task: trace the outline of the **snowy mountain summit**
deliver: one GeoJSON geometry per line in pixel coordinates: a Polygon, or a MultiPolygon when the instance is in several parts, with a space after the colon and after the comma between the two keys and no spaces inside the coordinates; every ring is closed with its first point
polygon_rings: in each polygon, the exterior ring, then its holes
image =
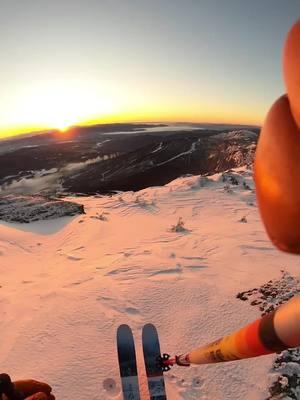
{"type": "MultiPolygon", "coordinates": [[[[28,224],[12,223],[0,224],[0,316],[1,324],[0,363],[2,370],[8,372],[15,379],[29,377],[49,382],[58,399],[82,400],[87,398],[98,400],[122,399],[116,349],[116,332],[119,325],[125,322],[132,327],[136,342],[142,399],[148,399],[146,382],[141,349],[141,329],[144,324],[153,323],[158,328],[162,351],[172,354],[182,354],[232,332],[260,317],[260,309],[240,300],[241,296],[249,298],[249,290],[260,288],[272,279],[281,279],[283,269],[285,282],[295,287],[289,292],[298,290],[299,264],[297,257],[279,252],[272,245],[266,235],[258,214],[251,171],[244,167],[208,176],[183,176],[162,187],[152,187],[136,192],[122,192],[109,196],[72,197],[67,199],[84,206],[85,214],[51,220],[32,222],[28,224]]],[[[280,370],[273,368],[278,355],[270,355],[259,358],[213,365],[185,368],[175,367],[165,375],[169,400],[228,400],[277,398],[278,392],[271,384],[280,378],[280,370]]],[[[300,377],[297,361],[293,361],[292,369],[294,381],[300,377]]],[[[281,383],[288,386],[290,379],[282,374],[281,383]]],[[[260,301],[272,302],[255,296],[255,304],[260,301]]],[[[297,400],[297,390],[292,386],[294,397],[288,397],[297,400]]]]}

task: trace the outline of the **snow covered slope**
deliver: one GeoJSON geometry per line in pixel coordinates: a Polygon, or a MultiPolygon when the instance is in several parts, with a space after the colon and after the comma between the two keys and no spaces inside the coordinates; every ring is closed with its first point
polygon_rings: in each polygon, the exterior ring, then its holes
{"type": "MultiPolygon", "coordinates": [[[[262,285],[270,279],[280,277],[282,269],[297,277],[299,266],[299,258],[281,253],[273,248],[263,229],[255,203],[251,172],[241,169],[235,172],[208,177],[192,176],[177,179],[165,186],[107,196],[71,198],[71,200],[84,205],[87,214],[75,217],[66,217],[52,221],[41,221],[28,224],[15,224],[1,223],[0,228],[0,367],[14,378],[32,377],[50,382],[59,400],[98,400],[121,399],[115,340],[116,329],[120,323],[128,323],[133,329],[136,340],[143,395],[147,400],[147,391],[141,353],[141,327],[150,321],[157,326],[160,335],[162,352],[182,353],[218,338],[259,317],[259,310],[236,298],[237,293],[262,285]],[[107,384],[109,378],[116,380],[116,389],[107,384]],[[177,223],[181,217],[184,224],[177,223]]],[[[260,358],[224,364],[184,368],[175,367],[165,376],[170,400],[264,399],[268,396],[269,374],[274,359],[273,355],[260,358]]]]}

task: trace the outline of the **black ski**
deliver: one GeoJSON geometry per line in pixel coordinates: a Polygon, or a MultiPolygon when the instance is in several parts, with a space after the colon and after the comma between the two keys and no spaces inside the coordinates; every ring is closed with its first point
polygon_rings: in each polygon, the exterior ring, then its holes
{"type": "Polygon", "coordinates": [[[124,324],[124,325],[119,326],[117,333],[117,346],[118,352],[119,366],[122,384],[123,396],[124,400],[140,400],[139,386],[137,368],[135,348],[133,335],[131,330],[129,326],[124,324]]]}
{"type": "Polygon", "coordinates": [[[144,358],[150,396],[150,400],[165,400],[167,399],[166,395],[164,379],[163,373],[161,367],[159,366],[160,348],[159,340],[157,331],[153,324],[148,324],[144,326],[142,336],[144,358]]]}

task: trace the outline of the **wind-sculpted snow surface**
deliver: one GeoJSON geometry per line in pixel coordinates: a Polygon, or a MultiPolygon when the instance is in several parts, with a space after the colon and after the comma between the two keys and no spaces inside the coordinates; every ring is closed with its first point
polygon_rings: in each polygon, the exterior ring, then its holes
{"type": "MultiPolygon", "coordinates": [[[[121,192],[111,196],[73,197],[72,202],[84,205],[85,213],[59,225],[60,219],[35,222],[26,225],[26,231],[21,224],[0,224],[0,370],[10,373],[14,379],[29,377],[47,381],[51,384],[58,399],[122,400],[116,349],[116,331],[119,324],[126,323],[132,327],[136,341],[142,400],[148,400],[146,381],[141,348],[141,332],[143,324],[152,323],[158,328],[162,351],[173,354],[182,354],[232,332],[258,318],[262,311],[236,298],[236,293],[246,291],[251,287],[259,288],[271,279],[280,277],[282,268],[293,277],[299,277],[299,261],[297,257],[281,253],[272,246],[265,233],[258,214],[251,172],[244,168],[205,176],[187,176],[177,179],[162,187],[154,187],[135,192],[121,192]],[[43,224],[42,235],[35,226],[43,224]]],[[[175,367],[165,375],[169,400],[263,400],[269,396],[270,379],[274,382],[273,369],[277,356],[269,355],[264,357],[215,365],[206,365],[187,368],[175,367]]]]}
{"type": "Polygon", "coordinates": [[[0,220],[10,222],[28,223],[41,220],[53,219],[65,216],[72,216],[84,213],[84,209],[82,205],[68,201],[55,199],[51,199],[40,196],[29,196],[7,195],[5,196],[0,196],[0,220]]]}

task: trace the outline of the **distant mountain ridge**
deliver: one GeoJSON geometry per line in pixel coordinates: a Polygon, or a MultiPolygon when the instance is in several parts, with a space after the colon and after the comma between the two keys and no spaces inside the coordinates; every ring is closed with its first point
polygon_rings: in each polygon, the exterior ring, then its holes
{"type": "Polygon", "coordinates": [[[155,140],[149,144],[113,159],[109,159],[100,163],[92,164],[74,176],[67,176],[63,181],[63,187],[68,191],[74,192],[91,193],[99,192],[103,193],[117,190],[124,191],[132,190],[136,191],[151,186],[158,186],[163,185],[184,174],[211,174],[246,165],[250,167],[253,161],[258,134],[254,132],[238,130],[224,133],[211,134],[200,138],[199,133],[174,134],[155,140]]]}
{"type": "Polygon", "coordinates": [[[210,174],[245,165],[250,166],[252,163],[259,131],[256,127],[246,127],[242,129],[225,129],[218,125],[210,129],[197,125],[168,127],[162,124],[151,125],[143,124],[112,124],[90,127],[74,127],[65,134],[55,132],[7,141],[0,146],[0,194],[36,194],[78,193],[87,194],[102,193],[102,194],[118,191],[138,190],[151,186],[163,185],[183,175],[190,174],[210,174]]]}

